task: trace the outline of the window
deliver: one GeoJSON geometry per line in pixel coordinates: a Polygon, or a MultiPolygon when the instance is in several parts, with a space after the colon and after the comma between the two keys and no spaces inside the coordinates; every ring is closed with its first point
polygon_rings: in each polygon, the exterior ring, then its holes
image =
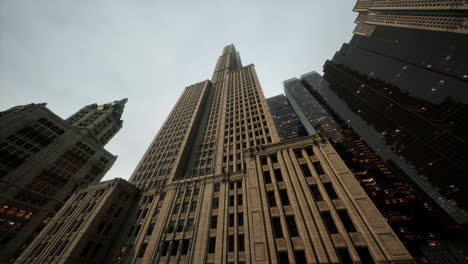
{"type": "Polygon", "coordinates": [[[265,184],[270,184],[272,182],[271,179],[270,171],[264,171],[263,174],[264,174],[264,178],[265,184]]]}
{"type": "Polygon", "coordinates": [[[346,210],[338,210],[337,212],[340,219],[344,226],[347,231],[348,232],[356,232],[356,229],[353,223],[346,210]]]}
{"type": "Polygon", "coordinates": [[[165,241],[164,240],[163,245],[161,249],[161,256],[166,256],[167,254],[167,253],[169,246],[169,241],[165,241]]]}
{"type": "Polygon", "coordinates": [[[325,174],[325,173],[320,163],[321,162],[314,162],[313,165],[318,174],[321,175],[325,174]]]}
{"type": "Polygon", "coordinates": [[[281,225],[280,218],[276,217],[273,217],[272,219],[273,231],[276,238],[282,238],[283,236],[282,228],[281,225]]]}
{"type": "Polygon", "coordinates": [[[234,196],[230,196],[229,199],[229,206],[232,207],[234,206],[234,196]]]}
{"type": "Polygon", "coordinates": [[[238,251],[240,252],[245,251],[245,242],[244,235],[239,235],[238,238],[238,251]]]}
{"type": "Polygon", "coordinates": [[[168,233],[172,233],[174,231],[175,225],[175,221],[173,220],[171,221],[170,221],[168,229],[168,233]]]}
{"type": "Polygon", "coordinates": [[[276,154],[272,154],[271,156],[270,154],[271,162],[274,163],[278,163],[278,159],[276,154]]]}
{"type": "Polygon", "coordinates": [[[324,186],[327,193],[330,198],[330,199],[334,200],[335,199],[339,199],[339,198],[334,189],[331,183],[324,183],[324,186]]]}
{"type": "Polygon", "coordinates": [[[308,147],[306,148],[305,149],[305,150],[308,156],[313,156],[314,154],[312,147],[308,147]]]}
{"type": "Polygon", "coordinates": [[[243,226],[243,219],[244,221],[243,217],[243,213],[238,213],[238,226],[243,226]]]}
{"type": "Polygon", "coordinates": [[[230,214],[229,215],[229,227],[233,227],[234,225],[234,214],[232,213],[230,214]]]}
{"type": "Polygon", "coordinates": [[[356,249],[359,256],[362,264],[373,264],[375,263],[372,257],[369,252],[368,248],[364,247],[357,247],[356,249]]]}
{"type": "Polygon", "coordinates": [[[188,208],[188,204],[189,203],[185,202],[182,204],[182,208],[181,213],[186,213],[188,208]]]}
{"type": "Polygon", "coordinates": [[[330,213],[331,212],[322,212],[321,214],[323,221],[324,221],[327,228],[329,232],[329,233],[333,234],[334,233],[338,233],[336,226],[330,213]]]}
{"type": "Polygon", "coordinates": [[[215,215],[211,217],[211,223],[210,225],[211,229],[215,229],[217,226],[217,216],[215,215]]]}
{"type": "Polygon", "coordinates": [[[143,257],[147,247],[147,243],[143,243],[140,249],[138,256],[138,258],[142,258],[143,257]]]}
{"type": "Polygon", "coordinates": [[[300,149],[296,149],[298,150],[294,150],[294,153],[297,159],[302,158],[303,157],[302,152],[302,150],[300,149]]]}
{"type": "Polygon", "coordinates": [[[192,231],[193,227],[194,219],[190,218],[192,219],[188,219],[187,226],[186,225],[186,230],[187,232],[192,231]]]}
{"type": "Polygon", "coordinates": [[[339,263],[344,264],[353,264],[353,261],[352,261],[348,251],[346,248],[340,248],[342,249],[337,249],[337,251],[339,259],[339,263]]]}
{"type": "Polygon", "coordinates": [[[218,209],[219,203],[219,199],[218,198],[214,198],[213,201],[212,209],[213,208],[214,209],[218,209]]]}
{"type": "Polygon", "coordinates": [[[310,184],[310,189],[313,196],[316,202],[317,201],[323,201],[323,198],[320,192],[317,184],[312,184],[311,186],[310,184]]]}
{"type": "Polygon", "coordinates": [[[232,236],[229,236],[228,241],[228,248],[229,252],[233,252],[234,250],[234,236],[230,235],[232,236]]]}
{"type": "Polygon", "coordinates": [[[147,235],[151,235],[154,228],[154,225],[156,224],[152,223],[151,223],[148,228],[146,234],[147,235]]]}
{"type": "Polygon", "coordinates": [[[178,223],[177,229],[176,232],[182,232],[183,230],[184,224],[184,220],[180,220],[178,223]]]}
{"type": "Polygon", "coordinates": [[[267,191],[267,196],[268,202],[270,207],[276,207],[277,205],[276,206],[276,201],[274,191],[269,191],[268,193],[267,191]]]}
{"type": "Polygon", "coordinates": [[[301,169],[305,177],[311,177],[312,175],[310,170],[307,164],[301,164],[300,167],[301,165],[301,169]]]}
{"type": "Polygon", "coordinates": [[[215,183],[214,186],[214,192],[219,192],[220,190],[220,183],[215,183]]]}
{"type": "Polygon", "coordinates": [[[279,263],[290,263],[289,261],[288,254],[287,252],[280,252],[278,253],[279,263]]]}
{"type": "Polygon", "coordinates": [[[274,172],[275,177],[277,182],[282,182],[283,180],[282,174],[280,169],[275,169],[274,172]]]}
{"type": "Polygon", "coordinates": [[[181,255],[187,255],[189,246],[190,240],[182,240],[182,244],[181,255]]]}
{"type": "Polygon", "coordinates": [[[141,219],[142,218],[143,220],[146,216],[148,212],[148,209],[147,208],[143,211],[141,219]]]}
{"type": "Polygon", "coordinates": [[[177,240],[173,241],[171,256],[172,254],[172,256],[176,256],[177,254],[178,249],[179,245],[179,241],[177,240]]]}
{"type": "Polygon", "coordinates": [[[295,259],[296,263],[307,263],[307,258],[306,260],[305,252],[303,251],[295,251],[295,259]]]}
{"type": "Polygon", "coordinates": [[[195,212],[196,210],[197,205],[197,201],[192,201],[191,205],[190,212],[195,212]]]}
{"type": "Polygon", "coordinates": [[[291,216],[286,216],[286,223],[288,227],[289,232],[292,238],[293,237],[298,237],[299,235],[296,223],[294,216],[290,215],[291,216]]]}
{"type": "Polygon", "coordinates": [[[242,194],[238,194],[237,199],[238,206],[242,206],[243,204],[242,194]]]}
{"type": "Polygon", "coordinates": [[[178,213],[180,208],[180,204],[176,204],[173,210],[173,214],[177,214],[178,213]]]}
{"type": "Polygon", "coordinates": [[[288,197],[287,192],[286,190],[281,190],[279,191],[282,204],[284,206],[290,205],[290,202],[288,197]]]}
{"type": "Polygon", "coordinates": [[[214,253],[215,251],[216,241],[216,237],[210,237],[209,242],[208,249],[208,253],[214,253]]]}

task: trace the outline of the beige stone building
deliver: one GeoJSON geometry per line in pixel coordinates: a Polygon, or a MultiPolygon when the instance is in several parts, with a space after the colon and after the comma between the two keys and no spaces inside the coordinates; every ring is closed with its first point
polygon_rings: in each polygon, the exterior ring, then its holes
{"type": "Polygon", "coordinates": [[[80,185],[99,182],[117,158],[102,147],[118,132],[122,124],[121,116],[126,100],[123,100],[101,105],[94,104],[81,109],[69,119],[65,120],[50,111],[45,104],[33,104],[14,107],[0,113],[0,263],[8,263],[19,255],[80,185]]]}
{"type": "Polygon", "coordinates": [[[360,13],[355,21],[357,25],[353,33],[355,34],[369,36],[374,31],[376,26],[385,26],[437,31],[468,34],[468,1],[464,0],[440,0],[436,1],[408,0],[404,1],[398,0],[358,0],[353,10],[360,13]]]}
{"type": "MultiPolygon", "coordinates": [[[[141,190],[140,198],[128,211],[128,221],[120,226],[120,232],[111,239],[101,240],[94,238],[90,252],[94,252],[98,244],[105,245],[106,258],[96,254],[85,263],[383,263],[413,263],[412,258],[375,207],[357,181],[327,140],[316,135],[280,142],[272,118],[253,65],[243,66],[233,44],[223,49],[211,79],[187,87],[139,163],[129,181],[141,190]]],[[[41,242],[38,238],[21,257],[19,263],[83,263],[82,259],[66,258],[71,249],[61,251],[61,243],[51,247],[58,247],[53,256],[28,254],[41,242]]],[[[96,226],[88,225],[77,231],[87,233],[97,232],[96,226]]],[[[75,236],[69,243],[87,244],[87,238],[75,236]]],[[[64,241],[57,237],[54,241],[64,241]]]]}

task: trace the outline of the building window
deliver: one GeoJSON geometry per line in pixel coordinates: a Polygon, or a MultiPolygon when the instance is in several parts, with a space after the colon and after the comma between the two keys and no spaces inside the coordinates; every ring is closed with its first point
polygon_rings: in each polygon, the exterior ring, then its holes
{"type": "Polygon", "coordinates": [[[151,235],[154,228],[154,225],[156,224],[152,223],[151,223],[148,228],[147,231],[146,235],[151,235]]]}
{"type": "Polygon", "coordinates": [[[324,186],[327,193],[330,198],[330,199],[334,200],[335,199],[339,199],[339,198],[334,189],[331,183],[324,183],[324,186]]]}
{"type": "Polygon", "coordinates": [[[346,210],[338,210],[337,212],[340,219],[344,226],[348,233],[349,232],[356,232],[356,230],[355,226],[352,221],[349,215],[346,210]]]}
{"type": "Polygon", "coordinates": [[[229,199],[229,206],[232,207],[234,206],[234,196],[230,196],[229,199]]]}
{"type": "Polygon", "coordinates": [[[326,173],[325,172],[322,167],[320,163],[321,162],[314,162],[313,165],[315,169],[318,174],[318,175],[322,175],[326,173]]]}
{"type": "Polygon", "coordinates": [[[243,217],[243,213],[238,213],[238,226],[243,226],[243,219],[244,221],[243,217]]]}
{"type": "Polygon", "coordinates": [[[282,182],[283,180],[282,174],[280,169],[274,169],[274,173],[276,181],[278,182],[282,182]]]}
{"type": "Polygon", "coordinates": [[[228,248],[229,252],[233,252],[234,250],[234,235],[233,237],[232,235],[228,237],[228,248]]]}
{"type": "Polygon", "coordinates": [[[197,205],[197,201],[192,201],[191,205],[190,212],[195,212],[196,210],[197,205]]]}
{"type": "Polygon", "coordinates": [[[264,174],[264,178],[265,184],[269,184],[272,183],[271,178],[270,171],[264,171],[263,174],[264,174]]]}
{"type": "Polygon", "coordinates": [[[182,244],[181,255],[187,255],[189,247],[190,240],[182,240],[182,244]]]}
{"type": "Polygon", "coordinates": [[[237,199],[238,206],[242,206],[243,204],[242,194],[238,194],[237,199]]]}
{"type": "Polygon", "coordinates": [[[238,238],[238,251],[241,252],[245,251],[245,244],[244,235],[239,235],[238,238]]]}
{"type": "Polygon", "coordinates": [[[234,225],[234,214],[232,213],[230,214],[229,215],[229,227],[233,227],[234,225]]]}
{"type": "Polygon", "coordinates": [[[216,237],[210,237],[209,242],[208,249],[208,253],[214,253],[215,251],[216,241],[216,237]]]}
{"type": "Polygon", "coordinates": [[[193,227],[194,219],[190,218],[187,223],[186,230],[187,232],[192,231],[193,227]]]}
{"type": "Polygon", "coordinates": [[[312,175],[310,170],[307,164],[301,164],[300,167],[301,165],[301,169],[305,177],[311,177],[312,175]]]}
{"type": "Polygon", "coordinates": [[[178,224],[176,232],[182,232],[183,230],[185,220],[184,222],[184,220],[180,220],[178,223],[178,224]]]}
{"type": "Polygon", "coordinates": [[[279,262],[277,263],[291,263],[289,262],[288,253],[286,252],[279,252],[278,254],[279,262]]]}
{"type": "Polygon", "coordinates": [[[177,254],[178,249],[179,245],[179,241],[177,240],[173,241],[171,256],[172,254],[172,256],[176,256],[177,254]]]}
{"type": "Polygon", "coordinates": [[[276,207],[277,205],[276,206],[276,201],[274,191],[270,191],[266,193],[268,194],[267,195],[269,206],[272,207],[276,207]]]}
{"type": "Polygon", "coordinates": [[[337,249],[337,251],[339,259],[339,263],[344,264],[353,264],[353,262],[351,258],[347,249],[345,248],[339,248],[341,249],[337,249]]]}
{"type": "Polygon", "coordinates": [[[213,209],[218,209],[219,203],[219,199],[218,198],[214,198],[213,201],[213,206],[212,204],[213,209]]]}
{"type": "Polygon", "coordinates": [[[279,191],[282,204],[284,206],[290,205],[290,203],[288,195],[286,190],[281,190],[279,191]]]}
{"type": "Polygon", "coordinates": [[[306,260],[305,252],[303,251],[295,251],[295,259],[296,263],[307,263],[307,258],[306,260]]]}
{"type": "Polygon", "coordinates": [[[219,192],[220,190],[220,183],[215,183],[214,186],[214,192],[219,192]]]}
{"type": "Polygon", "coordinates": [[[138,258],[142,258],[143,257],[147,247],[147,243],[143,243],[140,249],[138,256],[138,258]]]}
{"type": "Polygon", "coordinates": [[[276,239],[277,238],[282,238],[283,236],[283,234],[280,219],[279,217],[273,217],[272,219],[273,231],[276,239]]]}
{"type": "Polygon", "coordinates": [[[163,245],[161,249],[161,256],[166,256],[167,254],[167,253],[169,246],[169,241],[165,241],[164,240],[163,245]]]}
{"type": "Polygon", "coordinates": [[[212,230],[213,229],[217,228],[217,215],[213,215],[211,218],[211,222],[210,226],[212,230]]]}
{"type": "Polygon", "coordinates": [[[168,233],[172,233],[174,231],[175,225],[175,221],[173,220],[171,221],[170,221],[168,229],[168,233]]]}
{"type": "Polygon", "coordinates": [[[324,222],[330,234],[338,233],[336,226],[330,213],[331,212],[321,212],[321,215],[324,222]]]}
{"type": "Polygon", "coordinates": [[[299,235],[296,223],[294,216],[290,215],[291,216],[286,216],[286,223],[288,227],[289,232],[292,238],[293,237],[298,237],[299,235]]]}
{"type": "Polygon", "coordinates": [[[310,184],[310,189],[313,196],[316,202],[317,201],[323,201],[323,198],[320,192],[317,184],[312,184],[311,186],[310,184]]]}

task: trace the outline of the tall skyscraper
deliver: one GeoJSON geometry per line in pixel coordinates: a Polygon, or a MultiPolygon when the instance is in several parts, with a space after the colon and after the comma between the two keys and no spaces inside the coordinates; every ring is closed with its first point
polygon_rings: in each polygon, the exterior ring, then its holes
{"type": "MultiPolygon", "coordinates": [[[[18,106],[0,113],[0,242],[0,262],[7,262],[11,259],[17,257],[47,223],[63,204],[80,185],[98,182],[110,168],[117,158],[103,148],[105,143],[97,138],[88,136],[83,131],[82,127],[64,120],[47,109],[45,104],[31,104],[23,106],[18,106]]],[[[92,128],[92,133],[99,135],[106,135],[110,129],[106,126],[102,125],[92,128]]],[[[123,103],[120,108],[120,114],[115,114],[106,117],[119,124],[123,103]]],[[[100,107],[107,108],[114,108],[113,102],[100,107]]],[[[94,113],[93,117],[99,118],[100,113],[94,113]]],[[[105,142],[109,140],[111,136],[105,136],[105,142]]]]}
{"type": "Polygon", "coordinates": [[[307,131],[301,123],[298,117],[290,103],[288,99],[283,95],[279,95],[266,99],[275,124],[277,129],[280,140],[283,140],[300,137],[307,135],[307,131]]]}
{"type": "MultiPolygon", "coordinates": [[[[413,263],[412,258],[328,141],[316,135],[280,141],[253,65],[242,66],[239,54],[232,45],[228,45],[218,59],[212,79],[188,86],[183,93],[138,165],[129,181],[142,189],[141,198],[128,212],[129,225],[121,225],[119,234],[110,239],[117,247],[109,250],[101,236],[83,237],[80,245],[92,245],[83,252],[89,252],[75,258],[68,263],[95,263],[104,259],[108,263],[348,263],[360,261],[364,263],[385,262],[413,263]],[[103,258],[98,251],[105,247],[107,256],[103,258]],[[97,252],[94,259],[88,255],[97,252]]],[[[45,230],[19,259],[17,263],[40,263],[52,259],[62,259],[67,252],[60,250],[66,238],[51,237],[45,230]],[[57,257],[33,254],[36,247],[50,239],[56,241],[48,251],[57,257]]],[[[75,232],[88,233],[92,225],[82,225],[75,232]]],[[[66,226],[57,230],[66,234],[66,226]]]]}
{"type": "Polygon", "coordinates": [[[294,78],[284,82],[285,93],[299,116],[304,117],[301,121],[313,127],[318,133],[327,137],[337,152],[354,174],[392,228],[419,263],[438,263],[437,259],[446,259],[446,263],[462,263],[468,254],[466,246],[461,243],[463,236],[454,235],[446,227],[446,223],[439,220],[425,205],[426,197],[415,191],[408,177],[391,162],[385,162],[338,114],[328,103],[328,99],[321,96],[326,87],[326,81],[316,72],[302,75],[300,79],[294,78]]]}
{"type": "Polygon", "coordinates": [[[395,0],[358,0],[353,10],[360,13],[355,21],[357,24],[354,34],[363,35],[371,35],[378,26],[405,28],[433,31],[451,32],[456,33],[468,34],[468,19],[465,12],[468,11],[468,2],[465,0],[449,0],[429,1],[411,0],[407,1],[395,0]]]}
{"type": "Polygon", "coordinates": [[[468,205],[466,197],[468,190],[468,182],[465,178],[468,173],[468,160],[465,154],[468,150],[467,124],[468,100],[468,66],[466,62],[468,41],[467,29],[467,1],[358,1],[355,10],[361,12],[357,20],[358,25],[371,25],[373,29],[367,32],[356,31],[349,44],[344,44],[331,61],[326,62],[324,68],[324,77],[329,88],[320,89],[331,107],[359,133],[364,139],[386,159],[392,161],[408,175],[417,184],[414,186],[431,198],[431,205],[435,210],[438,206],[454,223],[462,225],[468,223],[468,205]],[[386,17],[383,22],[377,22],[377,17],[386,17]],[[410,27],[408,23],[416,24],[410,27]]]}

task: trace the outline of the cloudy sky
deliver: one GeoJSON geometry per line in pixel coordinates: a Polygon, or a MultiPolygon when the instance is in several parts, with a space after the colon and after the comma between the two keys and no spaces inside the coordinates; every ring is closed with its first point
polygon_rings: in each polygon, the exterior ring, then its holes
{"type": "Polygon", "coordinates": [[[244,65],[254,63],[266,96],[270,97],[282,93],[282,81],[314,70],[320,73],[325,60],[331,58],[343,43],[350,40],[356,14],[351,11],[355,1],[351,0],[257,1],[215,0],[211,1],[197,0],[134,0],[130,1],[110,0],[34,0],[28,1],[0,0],[0,111],[22,104],[46,102],[52,111],[65,119],[86,104],[107,102],[129,97],[124,114],[124,127],[105,148],[119,157],[104,179],[129,177],[173,105],[186,86],[210,78],[216,61],[224,46],[233,43],[240,52],[244,65]]]}

